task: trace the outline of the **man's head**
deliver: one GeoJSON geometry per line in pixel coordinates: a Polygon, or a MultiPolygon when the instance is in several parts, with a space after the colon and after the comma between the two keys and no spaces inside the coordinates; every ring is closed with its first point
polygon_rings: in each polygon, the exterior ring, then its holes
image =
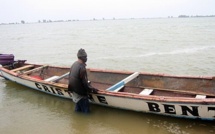
{"type": "Polygon", "coordinates": [[[87,62],[87,54],[84,49],[81,48],[81,50],[80,48],[77,54],[78,59],[82,60],[83,62],[87,62]]]}

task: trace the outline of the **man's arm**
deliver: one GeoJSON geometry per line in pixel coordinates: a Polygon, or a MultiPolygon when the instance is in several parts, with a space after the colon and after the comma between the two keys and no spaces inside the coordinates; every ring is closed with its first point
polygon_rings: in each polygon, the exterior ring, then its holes
{"type": "Polygon", "coordinates": [[[90,92],[97,93],[97,89],[96,89],[89,84],[88,82],[87,73],[85,68],[84,68],[80,70],[80,75],[82,82],[82,83],[84,87],[87,91],[89,93],[90,92]]]}

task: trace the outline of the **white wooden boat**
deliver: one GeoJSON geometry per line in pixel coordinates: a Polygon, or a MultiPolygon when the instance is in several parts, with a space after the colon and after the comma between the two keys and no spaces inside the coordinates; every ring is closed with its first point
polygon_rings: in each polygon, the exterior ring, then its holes
{"type": "MultiPolygon", "coordinates": [[[[89,99],[91,103],[111,107],[142,112],[157,114],[175,117],[208,120],[215,120],[215,77],[202,77],[180,76],[176,76],[161,74],[152,74],[148,73],[113,71],[109,70],[87,69],[89,79],[92,85],[99,90],[98,94],[89,94],[89,99]]],[[[69,67],[61,67],[46,65],[28,64],[23,61],[17,61],[12,64],[0,67],[0,75],[6,79],[39,91],[60,97],[71,99],[73,94],[67,90],[68,84],[68,77],[69,67]]]]}

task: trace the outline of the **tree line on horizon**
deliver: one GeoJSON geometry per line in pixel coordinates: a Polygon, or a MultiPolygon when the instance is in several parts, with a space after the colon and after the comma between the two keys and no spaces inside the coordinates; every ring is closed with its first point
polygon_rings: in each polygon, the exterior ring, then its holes
{"type": "MultiPolygon", "coordinates": [[[[68,22],[75,21],[79,21],[78,19],[70,20],[56,20],[52,21],[54,20],[48,20],[44,19],[42,20],[38,20],[37,24],[38,23],[45,23],[60,22],[68,22]]],[[[203,17],[215,17],[215,15],[194,15],[196,16],[190,15],[192,16],[186,15],[179,15],[178,18],[188,18],[203,17]]],[[[21,20],[20,23],[17,22],[13,23],[0,23],[0,25],[12,24],[25,24],[27,23],[23,20],[21,20]]],[[[93,18],[92,21],[101,20],[117,20],[116,18],[108,19],[103,18],[101,19],[97,19],[93,18]]],[[[126,18],[129,19],[142,19],[140,18],[126,18]]],[[[168,16],[168,18],[175,18],[172,16],[168,16]]],[[[141,18],[144,19],[150,19],[148,18],[141,18]]],[[[125,17],[124,19],[126,19],[125,17]]]]}

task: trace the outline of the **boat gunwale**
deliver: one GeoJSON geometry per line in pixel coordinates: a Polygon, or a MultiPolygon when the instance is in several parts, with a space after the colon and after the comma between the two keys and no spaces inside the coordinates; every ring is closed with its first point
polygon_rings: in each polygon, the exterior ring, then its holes
{"type": "MultiPolygon", "coordinates": [[[[140,75],[147,75],[154,76],[163,77],[178,78],[183,78],[190,79],[188,78],[201,79],[205,79],[210,80],[215,79],[215,76],[198,76],[182,75],[173,75],[162,73],[152,73],[144,72],[140,72],[140,75]]],[[[89,71],[93,72],[97,72],[112,73],[127,74],[131,74],[135,72],[129,71],[121,71],[115,70],[105,69],[101,69],[89,68],[89,71]]]]}

